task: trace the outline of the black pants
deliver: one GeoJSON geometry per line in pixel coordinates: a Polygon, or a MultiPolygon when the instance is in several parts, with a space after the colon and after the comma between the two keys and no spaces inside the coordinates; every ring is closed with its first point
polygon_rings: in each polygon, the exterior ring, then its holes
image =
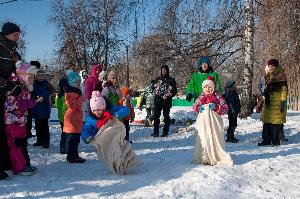
{"type": "Polygon", "coordinates": [[[282,128],[282,124],[278,124],[264,123],[263,126],[262,136],[263,142],[265,145],[269,145],[271,144],[276,145],[280,145],[280,142],[279,135],[282,128]]]}
{"type": "Polygon", "coordinates": [[[281,129],[279,135],[279,139],[281,140],[285,138],[284,131],[284,124],[281,124],[281,129]]]}
{"type": "Polygon", "coordinates": [[[228,114],[229,126],[227,130],[227,138],[234,138],[234,132],[237,126],[237,120],[238,114],[228,114]]]}
{"type": "Polygon", "coordinates": [[[124,139],[129,141],[129,133],[130,129],[129,120],[123,120],[124,125],[126,129],[126,135],[124,139]]]}
{"type": "Polygon", "coordinates": [[[35,119],[35,126],[37,141],[37,143],[44,145],[49,145],[50,141],[50,135],[49,131],[48,118],[44,118],[42,119],[35,119]]]}
{"type": "Polygon", "coordinates": [[[78,158],[79,157],[78,152],[78,148],[80,141],[80,133],[66,133],[66,139],[68,147],[67,156],[67,161],[70,161],[78,158]]]}
{"type": "Polygon", "coordinates": [[[63,130],[64,123],[62,122],[60,122],[62,132],[61,134],[60,147],[60,151],[63,152],[67,152],[67,147],[66,134],[63,130]]]}
{"type": "Polygon", "coordinates": [[[6,100],[0,97],[0,173],[1,171],[10,170],[11,168],[11,164],[9,156],[9,149],[7,144],[7,140],[5,132],[4,112],[4,101],[6,100]]]}
{"type": "Polygon", "coordinates": [[[164,106],[161,104],[157,104],[155,105],[154,114],[154,134],[159,134],[159,129],[160,119],[161,111],[163,111],[164,123],[165,123],[163,129],[163,134],[168,134],[169,130],[170,122],[170,107],[166,106],[164,106]]]}
{"type": "Polygon", "coordinates": [[[32,109],[27,109],[27,115],[26,130],[26,137],[28,138],[32,137],[32,131],[31,133],[32,127],[32,109]]]}

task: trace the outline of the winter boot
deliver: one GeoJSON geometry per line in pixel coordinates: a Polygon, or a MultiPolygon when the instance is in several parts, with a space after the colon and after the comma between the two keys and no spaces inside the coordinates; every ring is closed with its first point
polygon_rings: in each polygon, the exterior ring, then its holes
{"type": "Polygon", "coordinates": [[[152,132],[154,133],[150,135],[153,137],[159,137],[159,133],[157,132],[152,132]]]}
{"type": "Polygon", "coordinates": [[[72,160],[69,160],[69,163],[84,163],[85,161],[86,160],[80,157],[77,158],[72,160]]]}
{"type": "Polygon", "coordinates": [[[34,174],[36,170],[37,169],[35,169],[30,166],[26,166],[23,170],[18,173],[18,175],[26,176],[30,176],[34,174]]]}
{"type": "Polygon", "coordinates": [[[5,180],[9,178],[9,176],[6,172],[2,171],[0,173],[0,180],[5,180]]]}
{"type": "Polygon", "coordinates": [[[230,138],[228,138],[227,137],[226,142],[236,143],[239,142],[239,139],[238,139],[234,137],[230,138]]]}

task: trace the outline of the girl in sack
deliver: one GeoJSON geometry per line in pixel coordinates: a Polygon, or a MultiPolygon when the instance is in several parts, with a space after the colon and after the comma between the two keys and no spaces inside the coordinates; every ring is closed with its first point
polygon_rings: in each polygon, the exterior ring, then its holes
{"type": "Polygon", "coordinates": [[[132,149],[132,145],[129,141],[125,140],[126,130],[124,124],[118,120],[129,115],[130,111],[128,107],[124,106],[120,106],[110,105],[104,97],[102,97],[100,91],[93,91],[92,96],[90,100],[90,106],[89,115],[84,125],[81,137],[86,143],[90,143],[94,145],[97,151],[98,158],[102,160],[113,174],[118,174],[122,175],[127,173],[129,169],[130,169],[139,163],[138,162],[136,155],[132,149]]]}
{"type": "Polygon", "coordinates": [[[198,113],[199,113],[195,124],[196,143],[195,144],[194,159],[192,163],[202,164],[209,165],[215,165],[219,164],[224,165],[232,165],[233,163],[230,155],[225,152],[224,148],[225,144],[224,139],[224,128],[223,121],[221,115],[225,114],[228,108],[223,97],[220,96],[219,92],[214,90],[216,86],[216,84],[210,75],[207,80],[203,81],[202,86],[203,91],[202,93],[195,102],[193,106],[193,110],[198,113]]]}

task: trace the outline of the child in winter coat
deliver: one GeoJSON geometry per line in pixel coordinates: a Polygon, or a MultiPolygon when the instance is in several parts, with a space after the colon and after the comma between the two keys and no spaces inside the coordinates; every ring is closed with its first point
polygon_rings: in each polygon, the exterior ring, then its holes
{"type": "Polygon", "coordinates": [[[78,148],[80,141],[80,135],[82,130],[83,122],[83,112],[82,107],[84,100],[84,98],[80,89],[80,83],[81,79],[78,73],[71,71],[67,77],[69,86],[65,92],[65,103],[67,107],[67,110],[64,116],[64,123],[63,130],[66,134],[66,139],[68,147],[67,152],[67,161],[70,163],[82,163],[86,160],[78,156],[78,148]]]}
{"type": "Polygon", "coordinates": [[[51,93],[49,87],[49,83],[46,79],[46,73],[44,70],[40,69],[36,72],[36,80],[34,81],[32,94],[32,98],[34,99],[38,99],[39,97],[43,97],[43,100],[35,106],[32,110],[32,115],[34,119],[35,117],[35,126],[37,141],[33,146],[43,146],[43,148],[49,148],[50,140],[50,136],[48,120],[50,116],[51,108],[51,103],[50,99],[51,93]]]}
{"type": "Polygon", "coordinates": [[[196,133],[196,141],[195,148],[194,159],[192,163],[198,163],[212,165],[221,164],[232,165],[232,161],[230,156],[224,151],[224,144],[223,121],[221,117],[227,110],[227,106],[224,99],[219,95],[219,92],[214,90],[216,85],[212,77],[209,76],[207,80],[203,81],[202,85],[203,91],[202,93],[195,102],[193,106],[194,111],[198,113],[199,112],[195,125],[196,133]]]}
{"type": "Polygon", "coordinates": [[[236,143],[239,141],[238,139],[234,137],[234,132],[237,126],[237,118],[240,111],[241,106],[239,97],[236,86],[235,85],[235,81],[233,80],[229,80],[224,84],[226,85],[225,90],[225,99],[226,103],[228,106],[228,110],[227,115],[228,113],[229,126],[227,130],[227,137],[226,142],[229,142],[236,143]]]}
{"type": "Polygon", "coordinates": [[[131,102],[131,95],[132,97],[131,90],[127,87],[125,86],[121,88],[122,94],[122,99],[119,100],[119,104],[120,104],[129,108],[130,110],[130,114],[122,120],[124,124],[126,129],[126,133],[125,140],[129,141],[129,135],[130,127],[129,122],[133,122],[135,117],[134,107],[133,106],[131,102]]]}
{"type": "Polygon", "coordinates": [[[119,101],[122,97],[122,96],[121,90],[118,83],[117,73],[113,70],[114,71],[110,71],[110,72],[108,75],[108,81],[103,85],[103,89],[101,93],[101,95],[105,97],[110,103],[110,104],[114,105],[118,105],[119,101]]]}
{"type": "Polygon", "coordinates": [[[138,163],[136,155],[132,149],[132,145],[124,139],[126,131],[123,123],[117,119],[121,116],[126,116],[130,113],[128,107],[115,106],[107,107],[107,101],[101,95],[99,91],[94,91],[90,100],[90,115],[87,119],[87,121],[84,125],[82,135],[82,139],[87,143],[91,142],[95,146],[99,160],[103,160],[106,165],[111,171],[114,174],[126,174],[128,170],[134,166],[138,163]]]}
{"type": "Polygon", "coordinates": [[[59,82],[59,92],[55,102],[55,104],[57,108],[59,121],[61,126],[62,134],[61,132],[60,148],[60,152],[61,154],[65,154],[67,153],[67,149],[66,134],[63,130],[64,122],[64,117],[66,110],[67,112],[67,107],[65,103],[65,92],[69,86],[68,81],[69,80],[65,77],[63,77],[59,82]]]}
{"type": "Polygon", "coordinates": [[[25,86],[30,85],[32,86],[33,78],[35,71],[35,67],[31,66],[28,64],[23,63],[16,70],[17,76],[14,74],[10,75],[9,82],[7,85],[7,97],[4,105],[5,109],[5,123],[6,125],[5,130],[9,147],[9,154],[12,165],[12,170],[14,174],[27,175],[32,175],[37,168],[31,165],[27,149],[26,131],[27,109],[32,108],[43,99],[41,97],[35,101],[30,98],[29,89],[25,86]]]}
{"type": "Polygon", "coordinates": [[[151,126],[153,125],[154,111],[154,92],[152,88],[155,82],[155,80],[152,80],[149,86],[147,86],[144,93],[142,97],[141,103],[139,108],[140,108],[141,111],[143,105],[145,105],[147,115],[146,116],[145,126],[151,126]]]}
{"type": "Polygon", "coordinates": [[[97,132],[107,121],[115,116],[116,117],[120,119],[121,119],[129,115],[130,111],[128,107],[124,106],[118,106],[110,105],[108,101],[103,97],[102,97],[100,92],[98,91],[93,91],[92,94],[92,98],[90,99],[90,103],[89,114],[83,128],[81,135],[82,140],[86,143],[90,143],[94,138],[97,132]],[[97,125],[97,121],[98,123],[98,128],[97,125]]]}

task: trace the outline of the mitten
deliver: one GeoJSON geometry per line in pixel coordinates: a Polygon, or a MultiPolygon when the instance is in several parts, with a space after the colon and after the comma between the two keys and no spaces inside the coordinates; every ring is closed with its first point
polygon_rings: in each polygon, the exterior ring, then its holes
{"type": "Polygon", "coordinates": [[[209,108],[210,110],[214,110],[215,106],[215,104],[213,103],[209,103],[209,108]]]}
{"type": "Polygon", "coordinates": [[[192,93],[188,93],[187,97],[186,95],[186,99],[188,102],[192,102],[191,101],[193,97],[193,94],[192,93]]]}
{"type": "Polygon", "coordinates": [[[284,101],[280,101],[280,104],[279,109],[282,114],[284,111],[285,106],[285,102],[284,101]]]}
{"type": "Polygon", "coordinates": [[[204,110],[204,107],[202,106],[199,107],[199,111],[201,114],[204,110]]]}
{"type": "Polygon", "coordinates": [[[87,144],[91,142],[94,138],[93,136],[88,136],[85,141],[87,144]]]}

